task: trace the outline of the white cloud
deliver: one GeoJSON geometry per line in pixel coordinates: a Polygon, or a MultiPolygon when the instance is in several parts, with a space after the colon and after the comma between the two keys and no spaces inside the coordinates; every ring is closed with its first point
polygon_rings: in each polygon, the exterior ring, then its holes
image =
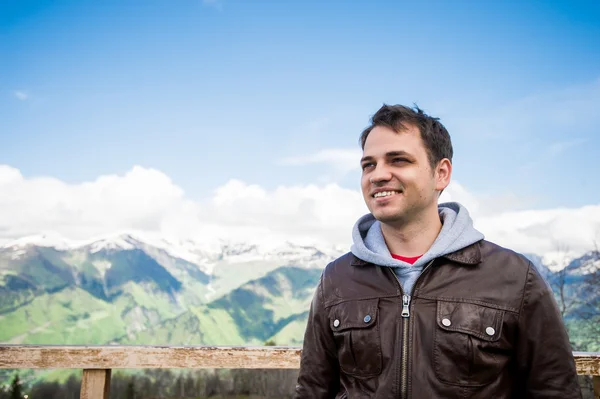
{"type": "Polygon", "coordinates": [[[360,192],[343,188],[336,184],[297,186],[281,186],[269,192],[256,185],[248,185],[238,180],[232,180],[215,191],[214,196],[204,209],[205,213],[204,218],[214,224],[227,225],[234,229],[241,227],[265,227],[273,233],[293,237],[311,237],[336,243],[348,243],[352,226],[358,217],[367,212],[360,192]]]}
{"type": "Polygon", "coordinates": [[[79,239],[120,229],[135,229],[146,230],[157,229],[164,214],[169,212],[174,207],[182,207],[186,202],[181,189],[173,184],[167,176],[156,170],[135,167],[123,176],[112,175],[102,176],[94,181],[75,185],[67,184],[57,179],[48,177],[24,178],[17,169],[0,165],[0,236],[9,237],[17,237],[47,231],[57,231],[72,239],[79,239]]]}
{"type": "Polygon", "coordinates": [[[543,210],[518,211],[483,217],[476,219],[475,226],[485,233],[488,239],[521,252],[529,252],[541,255],[556,252],[563,248],[568,252],[579,254],[594,249],[594,242],[600,238],[600,205],[591,205],[579,208],[570,208],[543,210]]]}
{"type": "MultiPolygon", "coordinates": [[[[439,202],[456,201],[466,206],[474,220],[475,227],[484,233],[487,239],[503,246],[508,247],[519,252],[533,253],[541,255],[558,252],[566,252],[580,254],[593,249],[595,239],[600,245],[600,204],[587,206],[579,208],[562,208],[542,210],[512,210],[508,207],[501,207],[505,199],[474,195],[458,182],[452,182],[442,195],[439,202]]],[[[508,196],[507,200],[520,207],[526,201],[508,196]]]]}
{"type": "Polygon", "coordinates": [[[28,99],[29,98],[29,94],[27,92],[18,90],[13,92],[14,96],[18,99],[22,101],[24,101],[28,99]]]}
{"type": "Polygon", "coordinates": [[[358,149],[325,149],[316,153],[308,155],[284,158],[280,162],[287,165],[326,164],[341,172],[348,172],[358,170],[361,168],[359,162],[362,152],[358,149]]]}
{"type": "MultiPolygon", "coordinates": [[[[162,172],[137,166],[123,175],[108,175],[80,184],[68,184],[52,177],[25,178],[17,169],[0,165],[0,239],[13,239],[28,235],[55,232],[73,240],[82,240],[123,231],[139,231],[158,234],[167,238],[212,240],[218,238],[241,240],[290,240],[298,242],[320,241],[349,247],[352,227],[357,218],[367,212],[360,193],[335,184],[296,186],[281,186],[271,190],[237,180],[231,180],[215,190],[208,200],[201,202],[191,200],[162,172]]],[[[473,194],[457,182],[453,182],[443,194],[442,201],[451,200],[463,203],[474,217],[476,226],[491,240],[521,252],[542,254],[554,251],[560,246],[577,254],[593,249],[593,239],[600,239],[600,205],[590,205],[583,208],[516,211],[496,211],[487,205],[488,199],[473,194]]]]}
{"type": "Polygon", "coordinates": [[[0,165],[0,240],[13,239],[29,235],[57,232],[72,240],[81,240],[122,231],[139,231],[157,233],[170,238],[192,238],[199,239],[219,237],[242,239],[261,237],[265,239],[277,237],[301,240],[318,239],[336,243],[348,242],[351,227],[355,219],[367,211],[358,192],[342,188],[337,185],[279,187],[272,191],[233,179],[215,190],[213,197],[204,202],[192,201],[185,197],[183,190],[176,185],[162,172],[137,166],[124,175],[108,175],[80,184],[68,184],[52,177],[25,178],[16,168],[0,165]]]}

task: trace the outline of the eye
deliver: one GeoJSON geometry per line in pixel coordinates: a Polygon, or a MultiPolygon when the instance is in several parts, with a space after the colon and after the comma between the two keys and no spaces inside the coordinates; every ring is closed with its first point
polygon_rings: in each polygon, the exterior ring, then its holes
{"type": "Polygon", "coordinates": [[[363,171],[370,167],[374,166],[374,163],[370,162],[366,162],[361,165],[361,167],[363,171]]]}
{"type": "Polygon", "coordinates": [[[392,159],[392,163],[408,163],[409,161],[408,159],[401,157],[397,157],[392,159]]]}

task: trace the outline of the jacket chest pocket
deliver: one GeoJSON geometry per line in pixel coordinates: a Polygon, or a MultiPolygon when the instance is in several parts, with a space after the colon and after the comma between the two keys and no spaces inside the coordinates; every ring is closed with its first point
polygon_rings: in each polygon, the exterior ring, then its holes
{"type": "Polygon", "coordinates": [[[434,367],[437,378],[446,384],[475,387],[489,384],[498,376],[507,365],[511,357],[511,345],[502,336],[502,331],[504,311],[497,309],[475,304],[441,301],[437,301],[436,324],[434,331],[434,367]]]}
{"type": "Polygon", "coordinates": [[[335,338],[341,370],[346,374],[359,377],[368,377],[380,374],[382,369],[381,342],[378,321],[378,299],[361,300],[344,302],[332,307],[329,316],[331,329],[335,338]]]}

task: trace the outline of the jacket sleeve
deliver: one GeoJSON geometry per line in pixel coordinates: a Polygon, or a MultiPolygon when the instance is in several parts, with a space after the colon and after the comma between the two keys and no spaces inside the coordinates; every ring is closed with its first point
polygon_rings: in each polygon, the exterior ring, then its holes
{"type": "Polygon", "coordinates": [[[530,262],[527,278],[524,289],[523,300],[519,317],[519,332],[517,354],[519,386],[525,391],[517,397],[530,398],[559,398],[563,399],[582,398],[581,390],[579,385],[572,351],[566,329],[551,289],[530,262]]]}
{"type": "Polygon", "coordinates": [[[323,304],[323,275],[315,292],[309,313],[304,339],[299,376],[296,390],[295,399],[334,399],[339,390],[339,366],[335,342],[329,324],[329,319],[323,304]]]}

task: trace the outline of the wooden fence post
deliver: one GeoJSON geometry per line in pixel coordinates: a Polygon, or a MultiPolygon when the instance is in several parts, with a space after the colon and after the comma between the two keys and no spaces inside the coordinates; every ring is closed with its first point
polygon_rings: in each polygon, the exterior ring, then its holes
{"type": "Polygon", "coordinates": [[[600,399],[600,376],[596,375],[592,377],[594,394],[594,399],[600,399]]]}
{"type": "Polygon", "coordinates": [[[111,369],[84,369],[83,372],[80,399],[109,399],[111,373],[111,369]]]}

